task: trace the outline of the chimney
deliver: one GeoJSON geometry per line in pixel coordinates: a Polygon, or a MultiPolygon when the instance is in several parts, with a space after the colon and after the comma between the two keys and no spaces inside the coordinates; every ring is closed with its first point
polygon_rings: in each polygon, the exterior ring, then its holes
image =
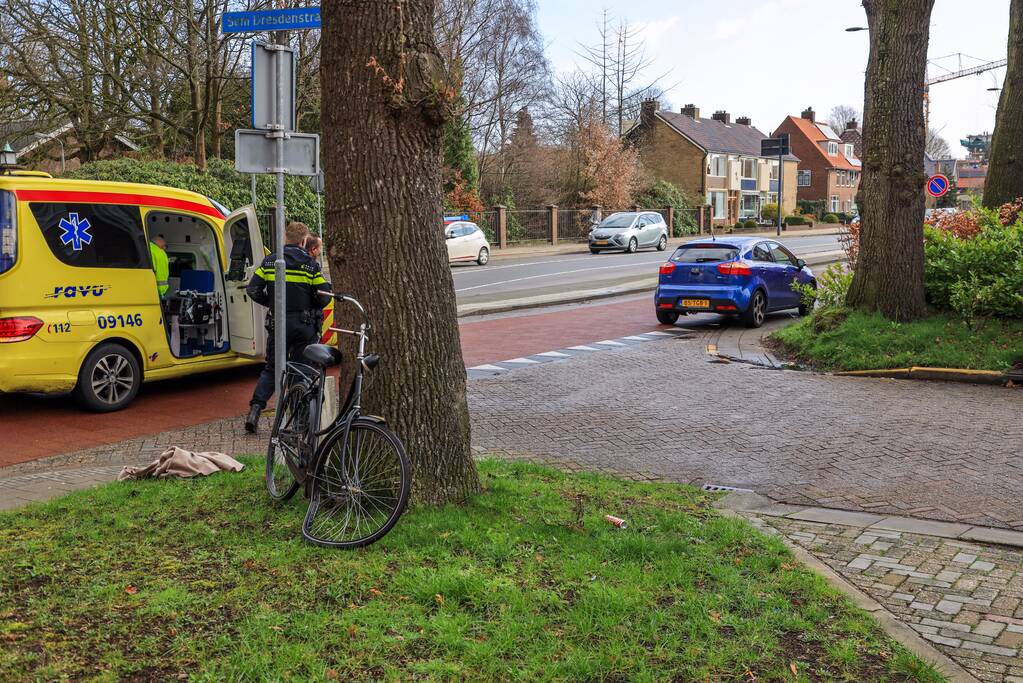
{"type": "Polygon", "coordinates": [[[730,124],[731,122],[730,114],[727,112],[722,110],[718,110],[712,115],[712,119],[721,122],[725,124],[730,124]]]}
{"type": "Polygon", "coordinates": [[[846,125],[846,130],[858,130],[858,123],[857,119],[853,118],[848,121],[846,125]]]}
{"type": "Polygon", "coordinates": [[[808,120],[811,122],[815,122],[815,113],[812,108],[808,107],[808,108],[804,110],[801,114],[801,118],[808,120]]]}
{"type": "Polygon", "coordinates": [[[736,124],[746,126],[751,126],[751,120],[748,116],[736,117],[736,124]]]}
{"type": "Polygon", "coordinates": [[[660,102],[656,99],[644,99],[641,103],[641,111],[640,120],[642,124],[649,125],[652,121],[656,112],[660,111],[660,102]]]}
{"type": "Polygon", "coordinates": [[[699,119],[700,110],[692,104],[687,104],[681,108],[681,113],[695,120],[699,119]]]}

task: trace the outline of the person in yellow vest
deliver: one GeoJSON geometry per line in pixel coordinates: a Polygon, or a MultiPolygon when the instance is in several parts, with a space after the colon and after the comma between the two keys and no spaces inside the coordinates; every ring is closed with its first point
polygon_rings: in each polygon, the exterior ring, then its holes
{"type": "Polygon", "coordinates": [[[159,295],[161,299],[165,298],[169,289],[169,262],[166,250],[166,241],[163,235],[156,235],[151,239],[150,246],[152,265],[156,278],[159,295]]]}

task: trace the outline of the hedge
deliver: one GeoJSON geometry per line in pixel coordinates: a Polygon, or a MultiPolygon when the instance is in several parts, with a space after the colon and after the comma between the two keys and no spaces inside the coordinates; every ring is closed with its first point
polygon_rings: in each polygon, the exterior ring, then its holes
{"type": "MultiPolygon", "coordinates": [[[[209,159],[206,173],[202,172],[194,165],[159,160],[141,161],[129,158],[91,162],[67,174],[68,178],[140,183],[168,186],[192,191],[208,197],[232,210],[251,203],[250,183],[249,176],[235,171],[232,162],[219,159],[209,159]]],[[[288,220],[304,221],[314,232],[318,224],[317,199],[307,180],[301,177],[288,177],[285,184],[285,203],[288,220]]],[[[260,174],[257,178],[257,212],[261,214],[272,210],[275,196],[274,177],[260,174]]]]}

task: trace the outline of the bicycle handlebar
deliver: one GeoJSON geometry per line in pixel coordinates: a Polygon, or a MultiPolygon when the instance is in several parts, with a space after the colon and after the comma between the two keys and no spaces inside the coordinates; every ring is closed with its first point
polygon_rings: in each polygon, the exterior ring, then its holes
{"type": "Polygon", "coordinates": [[[318,291],[317,293],[322,296],[331,298],[337,301],[344,303],[346,302],[352,304],[361,314],[365,326],[368,330],[370,326],[368,315],[361,303],[352,297],[344,294],[336,294],[332,292],[318,291]]]}

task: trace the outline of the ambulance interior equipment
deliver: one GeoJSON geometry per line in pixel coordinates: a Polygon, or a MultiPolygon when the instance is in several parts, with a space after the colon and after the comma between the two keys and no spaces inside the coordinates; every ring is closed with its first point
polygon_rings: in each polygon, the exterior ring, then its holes
{"type": "Polygon", "coordinates": [[[230,348],[224,305],[225,297],[222,273],[215,234],[209,224],[195,217],[153,210],[147,216],[147,230],[149,239],[161,234],[166,241],[169,266],[169,289],[164,304],[165,326],[172,355],[178,358],[212,355],[227,352],[230,348]]]}

